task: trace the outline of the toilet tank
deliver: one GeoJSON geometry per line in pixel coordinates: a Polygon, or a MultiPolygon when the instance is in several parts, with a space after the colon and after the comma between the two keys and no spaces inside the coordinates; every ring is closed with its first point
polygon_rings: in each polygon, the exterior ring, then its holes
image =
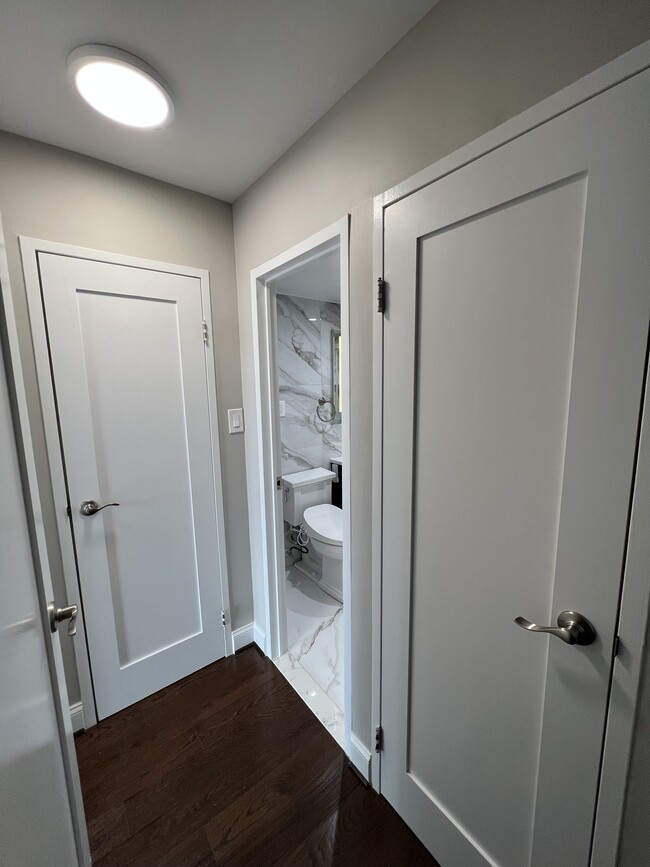
{"type": "Polygon", "coordinates": [[[283,500],[283,512],[284,520],[295,526],[302,524],[304,510],[311,506],[331,502],[331,484],[335,476],[334,472],[319,467],[308,470],[282,475],[284,496],[283,500]]]}

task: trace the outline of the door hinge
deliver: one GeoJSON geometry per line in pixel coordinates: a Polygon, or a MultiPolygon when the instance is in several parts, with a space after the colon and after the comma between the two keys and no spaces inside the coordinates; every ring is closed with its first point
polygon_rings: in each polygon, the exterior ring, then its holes
{"type": "Polygon", "coordinates": [[[377,283],[377,312],[383,315],[385,311],[386,295],[386,282],[383,277],[379,277],[377,283]]]}
{"type": "Polygon", "coordinates": [[[615,658],[618,656],[620,648],[620,638],[618,634],[614,639],[613,656],[615,658]]]}
{"type": "Polygon", "coordinates": [[[66,514],[69,520],[72,516],[71,506],[68,504],[66,507],[66,514]]]}
{"type": "Polygon", "coordinates": [[[202,322],[202,335],[204,344],[208,345],[208,325],[205,319],[202,322]]]}
{"type": "Polygon", "coordinates": [[[221,609],[221,621],[223,626],[225,627],[226,625],[226,614],[224,609],[221,609]]]}
{"type": "Polygon", "coordinates": [[[375,730],[375,751],[379,752],[383,750],[383,729],[381,726],[377,726],[375,730]]]}

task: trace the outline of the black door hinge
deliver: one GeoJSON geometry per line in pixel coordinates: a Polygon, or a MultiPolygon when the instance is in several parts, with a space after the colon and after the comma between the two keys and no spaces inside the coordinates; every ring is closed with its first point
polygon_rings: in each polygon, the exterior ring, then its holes
{"type": "Polygon", "coordinates": [[[620,639],[619,635],[617,635],[614,641],[613,656],[615,659],[618,655],[620,650],[620,639]]]}
{"type": "Polygon", "coordinates": [[[377,312],[383,315],[385,311],[386,297],[386,283],[383,277],[379,277],[377,283],[377,312]]]}
{"type": "Polygon", "coordinates": [[[224,609],[221,609],[221,621],[223,626],[225,627],[226,625],[226,614],[224,609]]]}
{"type": "Polygon", "coordinates": [[[381,726],[377,726],[375,730],[375,751],[379,752],[383,750],[383,729],[381,726]]]}

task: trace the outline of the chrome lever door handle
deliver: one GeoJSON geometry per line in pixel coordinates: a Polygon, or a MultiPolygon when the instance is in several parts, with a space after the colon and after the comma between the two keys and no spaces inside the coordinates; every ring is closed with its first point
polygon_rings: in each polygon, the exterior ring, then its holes
{"type": "Polygon", "coordinates": [[[516,624],[523,628],[533,632],[537,632],[546,633],[557,636],[567,643],[572,644],[576,643],[572,635],[567,629],[554,627],[544,627],[533,623],[522,617],[517,617],[514,621],[516,624]]]}
{"type": "Polygon", "coordinates": [[[56,608],[53,602],[48,605],[48,611],[50,624],[50,628],[52,633],[56,632],[60,623],[68,619],[68,635],[72,637],[76,634],[76,622],[78,614],[78,609],[77,605],[73,605],[63,608],[56,608]]]}
{"type": "Polygon", "coordinates": [[[533,632],[540,632],[555,635],[568,644],[585,646],[593,643],[597,635],[595,628],[585,617],[577,612],[569,611],[563,611],[557,617],[557,627],[544,627],[533,623],[522,617],[516,617],[514,621],[518,626],[533,632]]]}
{"type": "Polygon", "coordinates": [[[87,517],[91,516],[108,507],[116,507],[120,505],[119,503],[110,503],[100,506],[95,500],[84,500],[80,505],[79,511],[82,516],[87,517]]]}

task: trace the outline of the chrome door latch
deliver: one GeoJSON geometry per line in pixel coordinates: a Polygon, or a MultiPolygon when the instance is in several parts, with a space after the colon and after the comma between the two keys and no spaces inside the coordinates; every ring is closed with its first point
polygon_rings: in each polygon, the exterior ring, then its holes
{"type": "Polygon", "coordinates": [[[108,503],[102,506],[94,500],[85,500],[81,502],[79,510],[80,514],[85,517],[89,517],[109,507],[118,507],[120,503],[108,503]]]}
{"type": "Polygon", "coordinates": [[[557,617],[557,627],[543,627],[533,623],[522,617],[516,617],[514,621],[517,625],[532,632],[538,632],[550,634],[560,638],[563,642],[573,645],[587,646],[593,643],[597,636],[596,630],[589,620],[580,613],[572,611],[563,611],[557,617]]]}
{"type": "Polygon", "coordinates": [[[63,608],[56,608],[53,602],[48,605],[49,618],[51,633],[57,632],[59,624],[66,620],[69,621],[67,632],[70,637],[76,635],[76,624],[78,613],[78,609],[77,605],[73,605],[63,608]]]}

